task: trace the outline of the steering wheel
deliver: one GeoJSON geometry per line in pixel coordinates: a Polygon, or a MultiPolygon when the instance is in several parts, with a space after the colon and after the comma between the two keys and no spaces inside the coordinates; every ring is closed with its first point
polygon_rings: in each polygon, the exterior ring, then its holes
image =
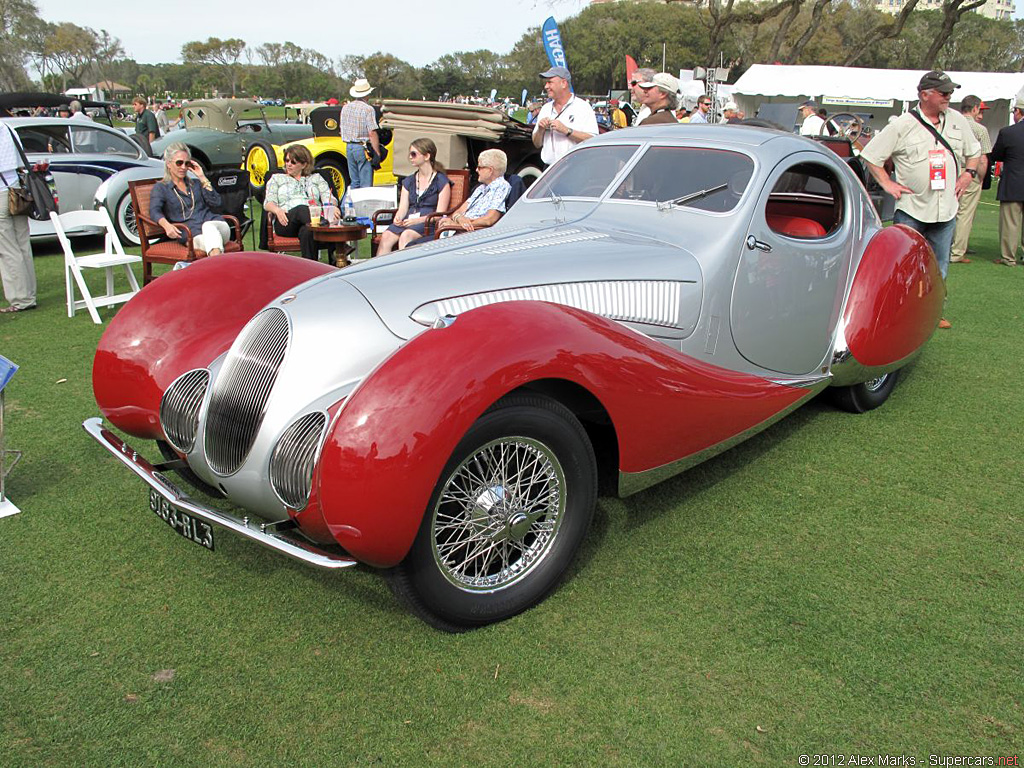
{"type": "Polygon", "coordinates": [[[824,121],[819,131],[820,136],[830,136],[828,125],[831,121],[839,130],[839,137],[848,139],[852,143],[856,142],[861,135],[864,129],[864,123],[862,119],[853,113],[843,112],[835,114],[824,121]]]}

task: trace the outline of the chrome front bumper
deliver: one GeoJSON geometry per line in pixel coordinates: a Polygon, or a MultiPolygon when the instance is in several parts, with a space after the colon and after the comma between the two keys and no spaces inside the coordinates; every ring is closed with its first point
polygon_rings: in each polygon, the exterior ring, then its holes
{"type": "Polygon", "coordinates": [[[103,426],[102,419],[93,417],[83,422],[83,427],[93,438],[172,505],[205,522],[224,528],[279,553],[321,568],[338,569],[355,565],[357,561],[350,557],[320,548],[313,544],[273,533],[274,524],[251,524],[248,518],[240,518],[198,503],[183,493],[164,477],[158,469],[118,437],[103,426]]]}

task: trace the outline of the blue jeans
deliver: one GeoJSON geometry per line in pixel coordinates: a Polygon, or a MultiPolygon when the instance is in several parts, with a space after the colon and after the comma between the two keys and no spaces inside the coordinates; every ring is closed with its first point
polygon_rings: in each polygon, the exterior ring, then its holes
{"type": "Polygon", "coordinates": [[[897,209],[894,214],[894,224],[902,224],[911,228],[918,232],[929,242],[936,257],[939,268],[944,281],[948,271],[951,248],[956,226],[956,217],[946,222],[929,223],[920,221],[901,210],[897,209]]]}
{"type": "Polygon", "coordinates": [[[365,147],[360,142],[348,142],[346,147],[350,184],[351,188],[373,187],[373,169],[366,157],[365,147]]]}

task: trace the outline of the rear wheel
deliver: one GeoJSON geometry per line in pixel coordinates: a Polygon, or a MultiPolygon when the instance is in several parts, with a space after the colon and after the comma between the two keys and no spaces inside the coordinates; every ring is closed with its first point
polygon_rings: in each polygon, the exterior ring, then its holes
{"type": "Polygon", "coordinates": [[[540,602],[558,583],[579,550],[593,515],[597,492],[597,470],[593,449],[581,424],[567,408],[548,398],[531,395],[514,395],[500,401],[471,427],[451,456],[438,481],[413,546],[405,560],[390,573],[392,590],[411,610],[436,628],[456,632],[509,618],[540,602]]]}
{"type": "Polygon", "coordinates": [[[114,224],[119,238],[124,245],[133,246],[138,246],[141,241],[138,231],[138,227],[130,192],[126,191],[115,206],[114,224]]]}
{"type": "Polygon", "coordinates": [[[340,201],[344,195],[349,182],[347,171],[339,161],[333,158],[320,158],[315,161],[315,170],[322,175],[331,185],[338,200],[340,201]]]}
{"type": "Polygon", "coordinates": [[[863,413],[878,407],[886,401],[895,387],[899,374],[897,370],[868,381],[850,386],[834,388],[831,392],[832,401],[840,408],[852,413],[863,413]]]}
{"type": "Polygon", "coordinates": [[[541,169],[533,165],[526,165],[517,170],[516,173],[523,181],[524,185],[527,189],[539,178],[542,173],[541,169]]]}
{"type": "Polygon", "coordinates": [[[277,163],[276,154],[271,144],[262,140],[256,140],[250,145],[245,158],[245,166],[249,173],[251,193],[262,202],[267,178],[277,170],[277,163]]]}

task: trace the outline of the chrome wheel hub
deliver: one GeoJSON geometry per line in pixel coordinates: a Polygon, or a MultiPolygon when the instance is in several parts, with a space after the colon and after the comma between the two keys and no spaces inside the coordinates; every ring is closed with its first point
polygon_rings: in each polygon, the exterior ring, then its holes
{"type": "Polygon", "coordinates": [[[548,447],[538,441],[522,437],[506,437],[484,444],[461,462],[447,479],[432,514],[431,529],[434,561],[447,580],[461,588],[473,591],[493,591],[509,586],[536,569],[550,552],[562,520],[565,504],[565,474],[558,459],[548,447]]]}
{"type": "Polygon", "coordinates": [[[888,378],[889,374],[884,374],[884,375],[868,381],[863,384],[867,390],[871,392],[876,392],[883,386],[888,378]]]}

